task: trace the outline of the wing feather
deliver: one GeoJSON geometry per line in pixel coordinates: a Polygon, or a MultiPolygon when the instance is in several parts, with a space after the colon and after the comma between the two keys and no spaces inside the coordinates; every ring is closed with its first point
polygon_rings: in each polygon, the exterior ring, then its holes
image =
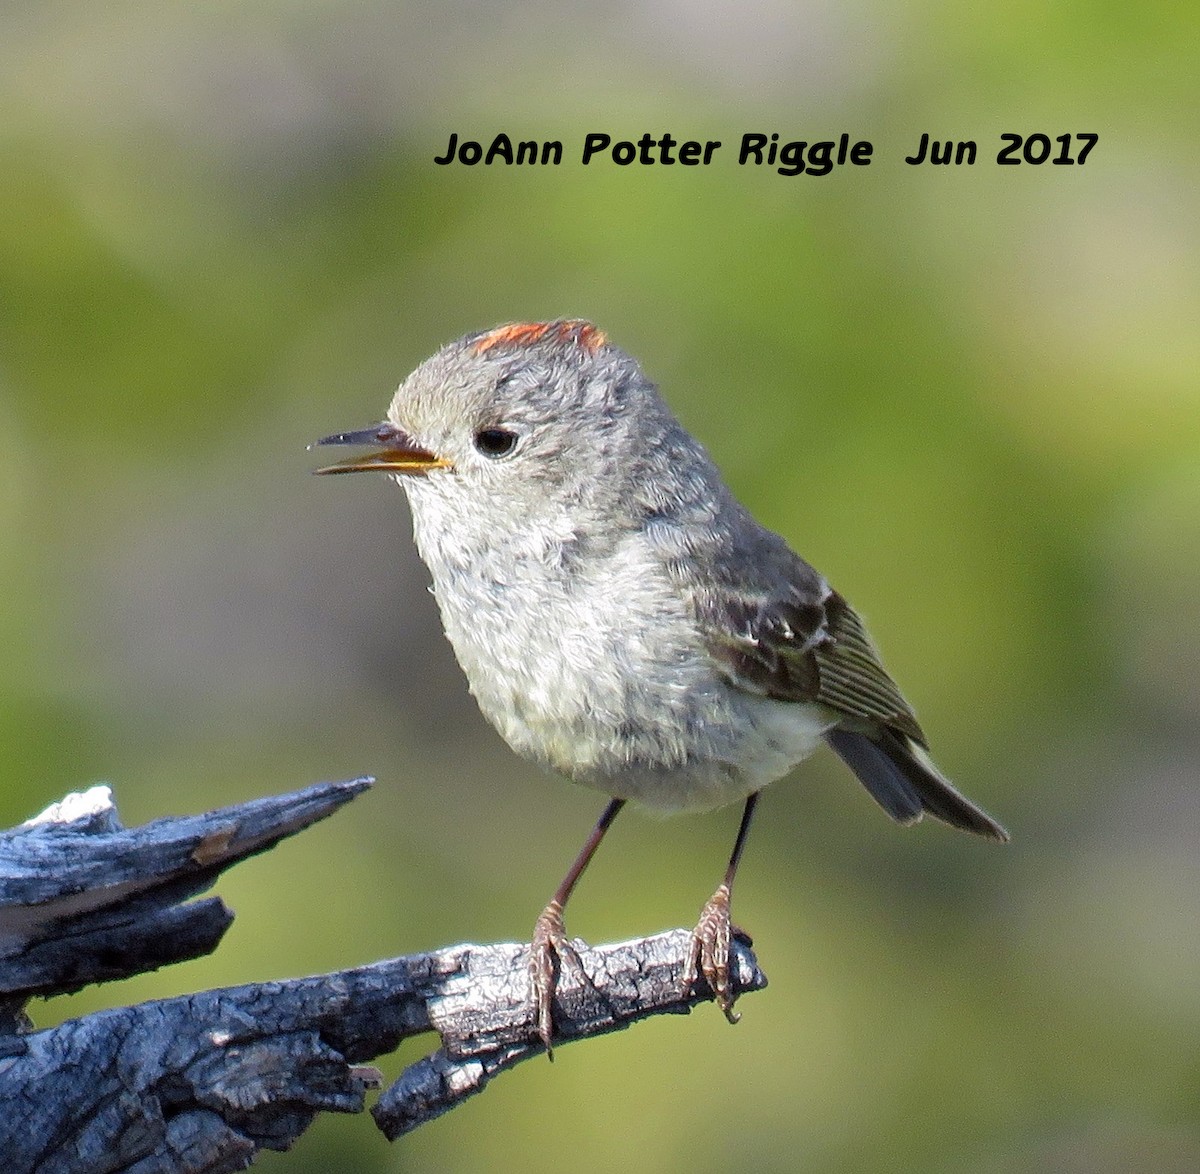
{"type": "Polygon", "coordinates": [[[808,575],[798,576],[775,595],[738,593],[733,590],[698,607],[698,620],[709,651],[734,683],[751,691],[782,700],[817,702],[848,718],[885,725],[925,746],[925,738],[912,710],[884,668],[857,612],[805,564],[808,575]]]}
{"type": "Polygon", "coordinates": [[[927,757],[927,741],[914,713],[885,669],[859,615],[813,568],[789,550],[780,538],[760,529],[757,547],[726,550],[707,571],[717,570],[698,587],[699,575],[679,575],[705,645],[727,679],[738,688],[778,700],[814,703],[828,708],[833,724],[824,737],[886,811],[901,823],[914,823],[926,812],[949,824],[1002,842],[1009,837],[1003,827],[955,789],[927,757]]]}

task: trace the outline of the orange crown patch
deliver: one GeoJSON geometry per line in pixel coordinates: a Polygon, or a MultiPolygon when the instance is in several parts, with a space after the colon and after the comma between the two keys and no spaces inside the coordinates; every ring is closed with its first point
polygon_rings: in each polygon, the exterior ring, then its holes
{"type": "Polygon", "coordinates": [[[607,341],[606,335],[591,323],[580,319],[569,319],[550,322],[514,323],[499,327],[481,336],[474,344],[474,353],[481,355],[498,346],[530,346],[549,336],[561,342],[575,341],[591,354],[595,354],[607,341]]]}

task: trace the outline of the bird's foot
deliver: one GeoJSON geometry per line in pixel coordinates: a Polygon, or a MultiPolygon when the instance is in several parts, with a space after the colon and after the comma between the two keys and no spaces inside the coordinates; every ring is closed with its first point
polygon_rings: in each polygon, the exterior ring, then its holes
{"type": "Polygon", "coordinates": [[[730,905],[730,891],[727,884],[722,884],[705,905],[693,933],[693,948],[684,977],[685,986],[689,993],[701,973],[711,989],[718,1005],[730,1023],[736,1023],[741,1017],[732,1009],[737,996],[733,988],[730,966],[731,941],[736,938],[748,945],[753,945],[750,936],[731,922],[730,905]]]}
{"type": "Polygon", "coordinates": [[[558,901],[551,900],[536,921],[531,946],[529,967],[535,1030],[545,1047],[548,1058],[553,1059],[552,1038],[553,1032],[552,1003],[558,981],[559,965],[564,959],[582,970],[582,965],[577,952],[566,936],[562,908],[558,901]]]}

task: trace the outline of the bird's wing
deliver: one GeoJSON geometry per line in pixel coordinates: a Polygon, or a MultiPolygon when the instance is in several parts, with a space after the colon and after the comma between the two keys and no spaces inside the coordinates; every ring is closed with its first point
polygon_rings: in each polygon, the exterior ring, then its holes
{"type": "Polygon", "coordinates": [[[707,648],[728,679],[738,687],[781,700],[815,702],[826,706],[841,717],[889,728],[925,746],[925,738],[913,712],[880,662],[879,656],[856,611],[809,566],[796,557],[796,571],[768,592],[740,590],[732,585],[695,595],[693,607],[707,648]]]}
{"type": "Polygon", "coordinates": [[[1000,841],[1009,839],[1004,828],[964,796],[942,775],[927,754],[927,743],[915,715],[884,668],[858,614],[807,564],[789,551],[790,562],[775,558],[774,589],[753,588],[729,574],[721,585],[693,594],[693,609],[706,647],[728,680],[739,688],[781,700],[818,703],[830,709],[834,723],[824,737],[881,806],[900,823],[913,823],[926,812],[951,825],[1000,841]]]}

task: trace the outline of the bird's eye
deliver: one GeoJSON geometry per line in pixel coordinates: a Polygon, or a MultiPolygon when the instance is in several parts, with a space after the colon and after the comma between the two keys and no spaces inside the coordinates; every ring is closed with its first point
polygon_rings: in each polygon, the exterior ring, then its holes
{"type": "Polygon", "coordinates": [[[510,430],[499,428],[488,428],[479,431],[475,434],[474,443],[477,450],[483,455],[489,458],[494,459],[509,455],[515,449],[518,439],[518,435],[510,430]]]}

